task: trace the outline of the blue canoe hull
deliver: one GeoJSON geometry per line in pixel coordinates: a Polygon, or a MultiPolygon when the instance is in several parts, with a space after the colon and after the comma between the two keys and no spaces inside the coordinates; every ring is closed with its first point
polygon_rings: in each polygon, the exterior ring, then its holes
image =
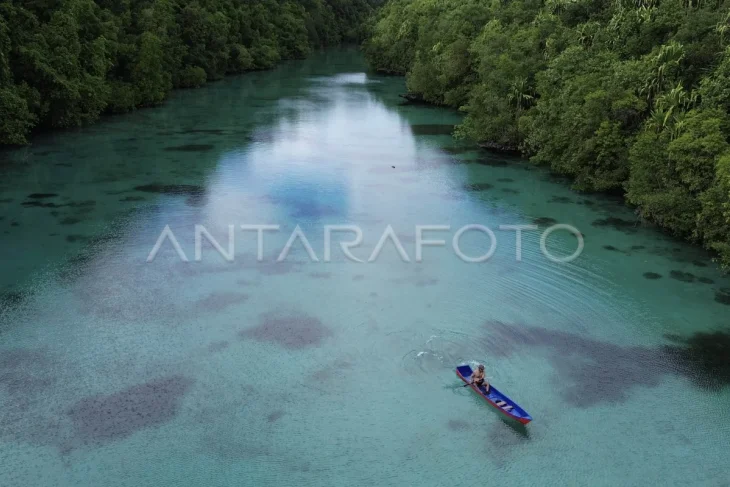
{"type": "MultiPolygon", "coordinates": [[[[484,386],[478,387],[474,385],[469,386],[487,401],[491,405],[507,416],[518,421],[523,424],[527,424],[532,421],[532,417],[517,404],[490,384],[489,392],[487,393],[484,386]]],[[[463,381],[468,384],[470,382],[473,371],[469,365],[457,366],[456,372],[457,376],[463,381]]]]}

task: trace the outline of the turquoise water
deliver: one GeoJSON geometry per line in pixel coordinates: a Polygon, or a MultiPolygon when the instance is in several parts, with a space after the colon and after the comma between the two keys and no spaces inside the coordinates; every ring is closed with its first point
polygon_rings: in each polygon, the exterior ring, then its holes
{"type": "MultiPolygon", "coordinates": [[[[266,72],[227,79],[200,90],[177,92],[165,106],[112,118],[82,130],[44,135],[31,147],[3,154],[0,187],[0,486],[327,485],[727,485],[730,338],[726,318],[730,286],[705,253],[636,223],[632,212],[609,198],[574,194],[566,183],[521,161],[491,155],[449,138],[459,113],[402,103],[403,79],[367,74],[362,57],[354,50],[334,50],[266,72]],[[511,423],[459,382],[453,370],[458,363],[485,362],[489,379],[535,418],[525,427],[511,423]],[[569,263],[553,263],[540,252],[540,233],[556,222],[574,226],[585,238],[581,256],[569,263]],[[488,261],[470,264],[457,258],[450,241],[459,228],[472,224],[486,225],[496,233],[496,250],[488,261]],[[361,229],[363,240],[351,253],[363,263],[347,259],[336,242],[353,240],[354,233],[334,233],[329,262],[325,262],[325,225],[351,225],[361,229]],[[227,260],[205,239],[196,261],[195,225],[203,226],[227,252],[229,225],[233,225],[233,259],[227,260]],[[448,245],[424,247],[421,262],[416,261],[415,225],[449,225],[449,230],[424,232],[424,238],[445,240],[448,245]],[[282,262],[276,260],[298,224],[319,261],[311,260],[300,240],[282,262]],[[189,262],[183,262],[168,239],[148,263],[148,258],[167,224],[189,262]],[[239,225],[279,225],[279,231],[265,231],[261,263],[257,259],[257,236],[239,225]],[[390,240],[367,262],[389,224],[410,260],[405,262],[390,240]],[[514,235],[499,225],[536,224],[540,231],[524,231],[519,262],[514,235]]],[[[578,240],[568,232],[554,232],[546,244],[556,257],[572,254],[578,240]]],[[[489,249],[487,237],[473,230],[461,238],[461,250],[474,257],[489,249]]]]}

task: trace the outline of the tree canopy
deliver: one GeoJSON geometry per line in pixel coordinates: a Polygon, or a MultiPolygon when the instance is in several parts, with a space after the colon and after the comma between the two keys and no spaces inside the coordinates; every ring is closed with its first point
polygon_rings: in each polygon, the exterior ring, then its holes
{"type": "Polygon", "coordinates": [[[134,0],[0,0],[0,145],[25,144],[34,128],[72,127],[95,121],[103,112],[123,112],[163,102],[172,88],[196,87],[229,74],[272,67],[281,60],[305,57],[312,48],[346,42],[359,42],[363,37],[362,26],[378,0],[134,0]]]}
{"type": "Polygon", "coordinates": [[[459,108],[467,114],[456,135],[520,150],[529,159],[573,178],[576,190],[620,192],[644,220],[658,224],[671,233],[717,251],[724,266],[730,264],[730,8],[725,1],[677,0],[389,0],[374,19],[364,48],[371,64],[381,71],[406,75],[408,90],[429,102],[459,108]]]}

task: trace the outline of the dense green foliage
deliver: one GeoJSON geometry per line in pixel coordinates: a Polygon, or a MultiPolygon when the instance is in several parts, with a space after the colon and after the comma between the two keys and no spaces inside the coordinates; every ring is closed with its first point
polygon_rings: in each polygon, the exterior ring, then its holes
{"type": "Polygon", "coordinates": [[[408,90],[429,102],[461,108],[467,114],[456,135],[517,149],[534,162],[548,165],[555,171],[572,177],[578,190],[622,192],[643,219],[659,224],[672,233],[717,251],[723,264],[730,265],[730,11],[723,0],[707,2],[693,0],[389,0],[374,20],[365,51],[372,65],[381,71],[406,74],[408,90]]]}
{"type": "Polygon", "coordinates": [[[0,144],[24,144],[32,128],[72,127],[93,121],[106,112],[125,112],[141,106],[152,106],[162,102],[172,88],[197,87],[228,74],[270,68],[282,59],[302,58],[314,47],[362,40],[362,23],[371,14],[375,0],[136,0],[0,0],[0,144]]]}

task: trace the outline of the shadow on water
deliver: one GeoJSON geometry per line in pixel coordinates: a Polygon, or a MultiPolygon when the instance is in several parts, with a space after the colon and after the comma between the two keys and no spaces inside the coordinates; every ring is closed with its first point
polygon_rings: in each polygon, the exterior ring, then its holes
{"type": "Polygon", "coordinates": [[[486,431],[486,451],[489,458],[497,467],[501,468],[520,460],[520,447],[526,446],[531,438],[531,434],[526,426],[503,417],[498,421],[491,422],[486,431]]]}
{"type": "Polygon", "coordinates": [[[492,349],[499,355],[506,356],[532,349],[542,348],[548,352],[548,358],[559,379],[560,393],[565,401],[575,407],[588,408],[600,403],[621,403],[630,399],[632,389],[657,387],[665,376],[684,377],[697,387],[710,391],[717,391],[730,385],[730,333],[723,331],[696,333],[688,337],[668,337],[675,343],[656,347],[640,346],[623,346],[564,331],[496,322],[492,322],[485,325],[490,335],[492,349]]]}
{"type": "Polygon", "coordinates": [[[142,430],[156,427],[174,420],[181,411],[181,403],[194,384],[194,379],[176,374],[154,378],[146,382],[131,385],[107,394],[96,394],[74,399],[69,403],[67,399],[53,405],[48,411],[35,409],[33,405],[46,401],[64,379],[63,373],[64,363],[61,357],[43,348],[33,349],[11,348],[2,350],[0,357],[0,391],[8,399],[0,411],[0,440],[20,442],[37,446],[55,447],[63,456],[77,449],[102,446],[106,444],[123,440],[142,430]]]}
{"type": "Polygon", "coordinates": [[[530,432],[526,425],[523,424],[505,417],[500,417],[500,422],[505,426],[505,432],[512,432],[518,439],[523,440],[530,440],[530,432]]]}

